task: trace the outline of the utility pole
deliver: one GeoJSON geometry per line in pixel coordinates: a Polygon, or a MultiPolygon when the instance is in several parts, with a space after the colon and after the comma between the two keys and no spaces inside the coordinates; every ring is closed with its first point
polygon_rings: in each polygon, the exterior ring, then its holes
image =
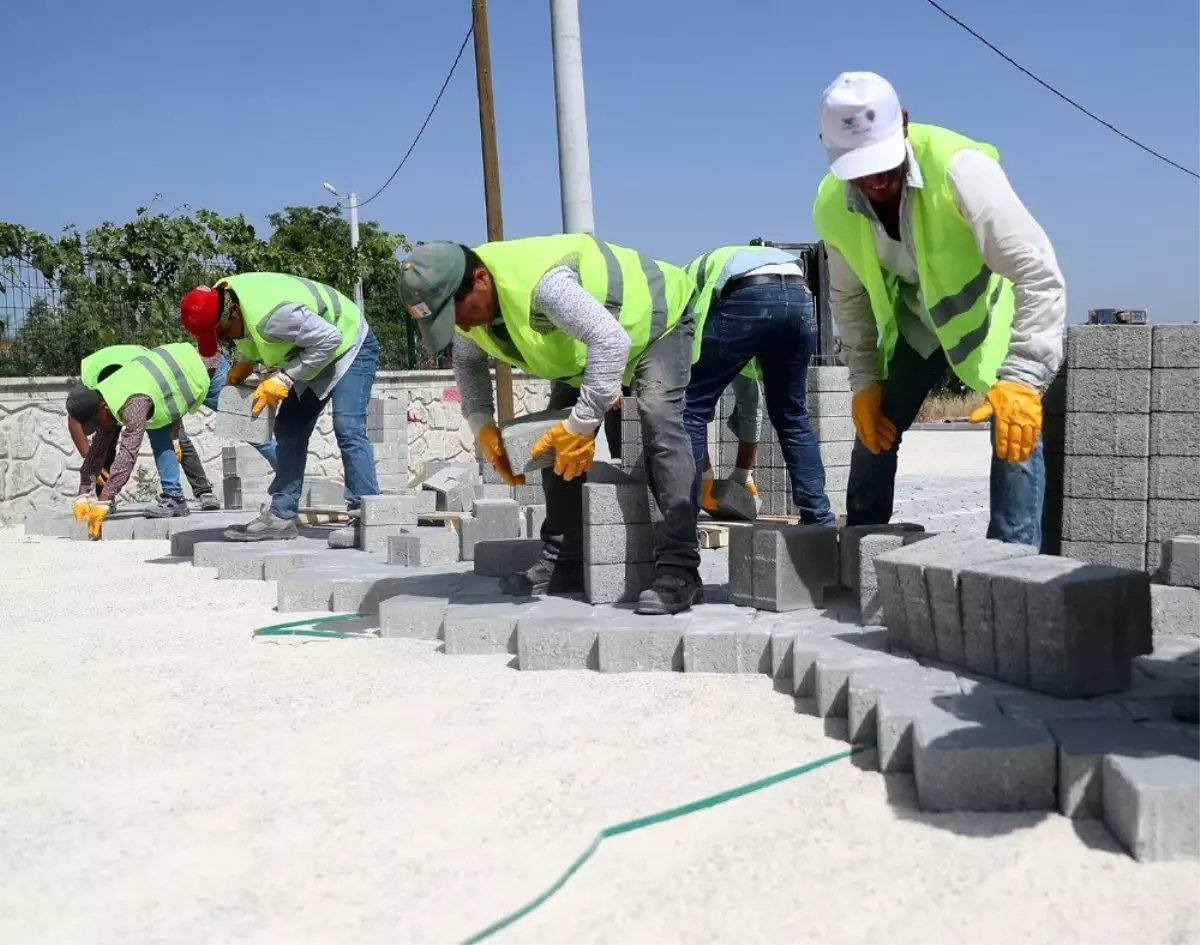
{"type": "MultiPolygon", "coordinates": [[[[358,195],[351,192],[348,197],[351,246],[356,252],[359,244],[358,203],[358,195]]],[[[360,312],[364,314],[363,287],[361,276],[356,279],[354,301],[360,312]]]]}
{"type": "MultiPolygon", "coordinates": [[[[472,16],[480,123],[485,202],[488,241],[503,240],[501,196],[495,123],[486,0],[472,0],[472,16]]],[[[495,367],[498,418],[502,421],[511,419],[514,413],[511,366],[497,359],[495,367]]]]}
{"type": "Polygon", "coordinates": [[[564,233],[585,233],[594,235],[594,223],[579,17],[578,0],[550,0],[550,10],[563,228],[564,233]]]}

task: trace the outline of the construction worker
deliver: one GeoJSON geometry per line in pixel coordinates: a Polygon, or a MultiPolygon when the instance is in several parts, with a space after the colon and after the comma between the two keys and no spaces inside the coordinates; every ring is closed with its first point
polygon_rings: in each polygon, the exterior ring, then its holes
{"type": "Polygon", "coordinates": [[[847,496],[848,525],[886,523],[891,515],[898,446],[930,391],[951,369],[966,386],[984,395],[984,403],[969,416],[972,423],[992,420],[991,515],[987,537],[1040,547],[1045,471],[1042,442],[1042,395],[1060,366],[1066,306],[1064,281],[1049,239],[1018,198],[1000,166],[996,148],[934,125],[910,124],[893,87],[876,73],[853,72],[840,75],[823,93],[819,114],[820,132],[831,170],[821,183],[812,212],[815,229],[827,247],[831,307],[844,343],[853,394],[852,413],[856,431],[847,496]]]}
{"type": "MultiPolygon", "coordinates": [[[[202,462],[186,431],[180,425],[177,440],[173,445],[170,428],[164,427],[148,431],[162,490],[157,504],[146,509],[143,514],[148,518],[184,517],[190,511],[183,495],[179,477],[181,465],[202,511],[220,510],[221,506],[205,473],[202,462]]],[[[67,396],[68,431],[80,457],[86,457],[90,447],[89,438],[96,430],[101,399],[96,393],[97,384],[115,371],[150,351],[142,345],[114,345],[100,349],[82,360],[80,366],[80,382],[67,396]]],[[[97,497],[107,481],[118,443],[113,437],[111,447],[96,481],[97,497]]],[[[226,362],[222,359],[210,390],[223,381],[226,362]]]]}
{"type": "Polygon", "coordinates": [[[84,388],[84,394],[97,401],[94,412],[97,427],[80,469],[80,485],[74,508],[76,521],[87,520],[90,537],[94,540],[101,538],[103,523],[110,513],[113,499],[126,484],[135,466],[144,436],[149,431],[165,430],[168,444],[185,414],[192,413],[202,405],[210,387],[210,376],[216,366],[215,359],[204,360],[189,343],[173,343],[146,351],[97,382],[95,388],[84,388]],[[91,501],[91,495],[106,461],[111,463],[109,474],[96,501],[91,501]]]}
{"type": "Polygon", "coordinates": [[[187,293],[181,303],[181,323],[196,339],[201,354],[216,353],[221,342],[232,342],[241,357],[228,372],[228,384],[242,384],[258,364],[279,370],[260,380],[253,394],[252,409],[256,416],[266,407],[279,407],[275,422],[276,474],[270,489],[272,503],[254,521],[225,530],[225,539],[244,542],[295,538],[309,442],[321,412],[331,401],[334,433],[341,453],[345,478],[344,495],[352,515],[349,524],[330,533],[327,544],[335,548],[360,547],[358,510],[362,496],[379,493],[373,453],[367,434],[367,411],[379,360],[379,340],[354,302],[332,287],[296,276],[263,272],[229,276],[212,287],[201,286],[187,293]]]}
{"type": "MultiPolygon", "coordinates": [[[[761,374],[755,361],[751,361],[729,384],[734,396],[734,406],[725,425],[736,437],[738,442],[734,468],[728,478],[729,482],[743,489],[754,499],[756,513],[761,504],[753,477],[762,421],[761,374]]],[[[714,492],[715,474],[708,445],[705,441],[703,453],[700,509],[716,519],[726,516],[714,492]]],[[[687,412],[685,407],[685,425],[687,421],[687,412]]]]}
{"type": "Polygon", "coordinates": [[[494,357],[536,376],[552,380],[549,408],[571,410],[569,417],[549,430],[534,447],[534,454],[554,453],[553,469],[543,471],[547,509],[542,531],[543,559],[527,571],[504,578],[500,588],[513,596],[584,591],[582,477],[593,461],[596,433],[607,411],[619,400],[623,381],[638,400],[649,484],[657,510],[654,583],[637,601],[638,614],[663,614],[684,611],[703,599],[697,531],[691,499],[696,474],[681,416],[692,351],[691,282],[681,269],[580,233],[489,242],[473,249],[446,241],[419,246],[400,266],[400,298],[418,324],[426,350],[436,353],[453,343],[453,364],[464,414],[484,455],[506,482],[516,482],[495,422],[488,361],[494,357]]]}
{"type": "MultiPolygon", "coordinates": [[[[697,326],[696,359],[692,369],[684,418],[692,443],[698,481],[704,483],[705,434],[721,395],[732,382],[757,388],[760,373],[767,413],[776,432],[790,478],[793,500],[803,524],[835,524],[826,491],[824,469],[806,406],[807,371],[818,338],[813,301],[800,260],[790,253],[764,246],[725,246],[702,255],[686,267],[698,290],[695,303],[697,326]]],[[[750,414],[751,402],[743,389],[744,410],[739,404],[739,458],[732,479],[748,484],[755,451],[749,441],[757,442],[758,432],[750,414]]],[[[711,486],[703,486],[697,497],[697,510],[711,494],[711,486]]]]}

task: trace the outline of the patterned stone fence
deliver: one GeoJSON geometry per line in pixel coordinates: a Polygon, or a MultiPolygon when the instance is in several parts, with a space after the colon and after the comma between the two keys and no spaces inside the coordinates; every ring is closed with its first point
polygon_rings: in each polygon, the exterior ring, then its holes
{"type": "MultiPolygon", "coordinates": [[[[30,513],[66,509],[77,491],[80,462],[66,428],[65,397],[74,380],[60,377],[0,378],[0,523],[23,521],[30,513]]],[[[411,477],[419,479],[427,462],[473,461],[475,452],[470,431],[461,414],[458,392],[451,371],[380,372],[372,395],[406,403],[411,477]]],[[[219,495],[222,474],[221,448],[231,443],[213,432],[214,413],[204,408],[184,421],[219,495]]],[[[333,435],[331,414],[328,407],[319,422],[309,450],[307,476],[342,479],[341,461],[333,435]]],[[[517,414],[544,409],[548,394],[548,382],[518,374],[514,378],[514,406],[517,414]]],[[[139,480],[148,484],[156,473],[147,442],[126,496],[139,480]]]]}

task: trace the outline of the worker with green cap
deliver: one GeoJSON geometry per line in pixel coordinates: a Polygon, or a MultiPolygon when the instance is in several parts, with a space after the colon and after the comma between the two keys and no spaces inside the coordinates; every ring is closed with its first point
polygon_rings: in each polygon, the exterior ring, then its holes
{"type": "Polygon", "coordinates": [[[133,471],[144,438],[149,431],[166,430],[169,437],[177,431],[184,416],[197,410],[208,395],[211,378],[217,364],[217,358],[203,359],[192,344],[174,343],[148,350],[97,382],[95,389],[84,388],[98,400],[95,410],[97,428],[81,466],[79,487],[75,508],[76,520],[87,520],[89,535],[93,540],[101,538],[103,523],[110,513],[113,499],[125,485],[133,471]],[[95,501],[89,500],[98,478],[116,445],[108,477],[95,501]]]}
{"type": "Polygon", "coordinates": [[[202,285],[185,294],[180,307],[181,324],[194,336],[201,354],[216,353],[221,343],[231,342],[241,358],[229,371],[229,384],[242,383],[259,364],[275,371],[261,378],[253,394],[252,411],[255,416],[267,407],[279,407],[275,423],[276,473],[270,489],[271,505],[247,525],[232,526],[223,533],[227,540],[245,542],[295,538],[309,443],[321,412],[331,403],[334,434],[342,456],[349,524],[333,531],[327,539],[331,548],[361,547],[359,509],[362,496],[379,493],[373,452],[367,433],[367,414],[379,358],[379,342],[355,302],[333,287],[289,274],[259,272],[228,276],[211,287],[202,285]]]}
{"type": "Polygon", "coordinates": [[[638,614],[666,614],[686,610],[703,598],[696,522],[692,504],[695,469],[682,415],[692,356],[692,282],[682,269],[580,233],[490,242],[473,248],[443,241],[419,246],[400,266],[400,299],[417,323],[426,349],[434,354],[453,344],[453,365],[464,414],[483,453],[507,482],[518,482],[504,453],[495,418],[489,370],[489,357],[551,381],[550,409],[571,408],[568,418],[550,429],[534,447],[535,455],[554,454],[553,468],[543,471],[547,515],[542,529],[543,559],[527,571],[504,578],[500,587],[511,595],[584,591],[582,483],[594,456],[596,432],[626,383],[636,398],[641,421],[649,486],[655,504],[655,580],[637,601],[638,614]]]}

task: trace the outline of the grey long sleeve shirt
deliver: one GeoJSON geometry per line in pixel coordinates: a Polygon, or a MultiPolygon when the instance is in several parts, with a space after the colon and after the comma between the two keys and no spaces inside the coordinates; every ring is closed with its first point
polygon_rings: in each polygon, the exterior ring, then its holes
{"type": "MultiPolygon", "coordinates": [[[[570,257],[546,273],[535,288],[531,305],[531,323],[536,330],[560,329],[587,346],[587,357],[578,400],[565,424],[572,434],[595,433],[605,414],[619,396],[631,345],[630,337],[612,314],[582,287],[579,280],[577,258],[570,257]]],[[[483,426],[496,423],[487,354],[470,338],[456,332],[453,343],[452,364],[464,414],[475,436],[483,426]]]]}
{"type": "Polygon", "coordinates": [[[298,394],[309,388],[321,399],[328,397],[339,380],[346,373],[357,354],[369,329],[365,317],[361,318],[358,332],[352,346],[335,362],[331,361],[341,342],[341,335],[337,327],[301,303],[274,312],[261,331],[267,341],[290,343],[295,347],[280,371],[293,383],[298,394]]]}

